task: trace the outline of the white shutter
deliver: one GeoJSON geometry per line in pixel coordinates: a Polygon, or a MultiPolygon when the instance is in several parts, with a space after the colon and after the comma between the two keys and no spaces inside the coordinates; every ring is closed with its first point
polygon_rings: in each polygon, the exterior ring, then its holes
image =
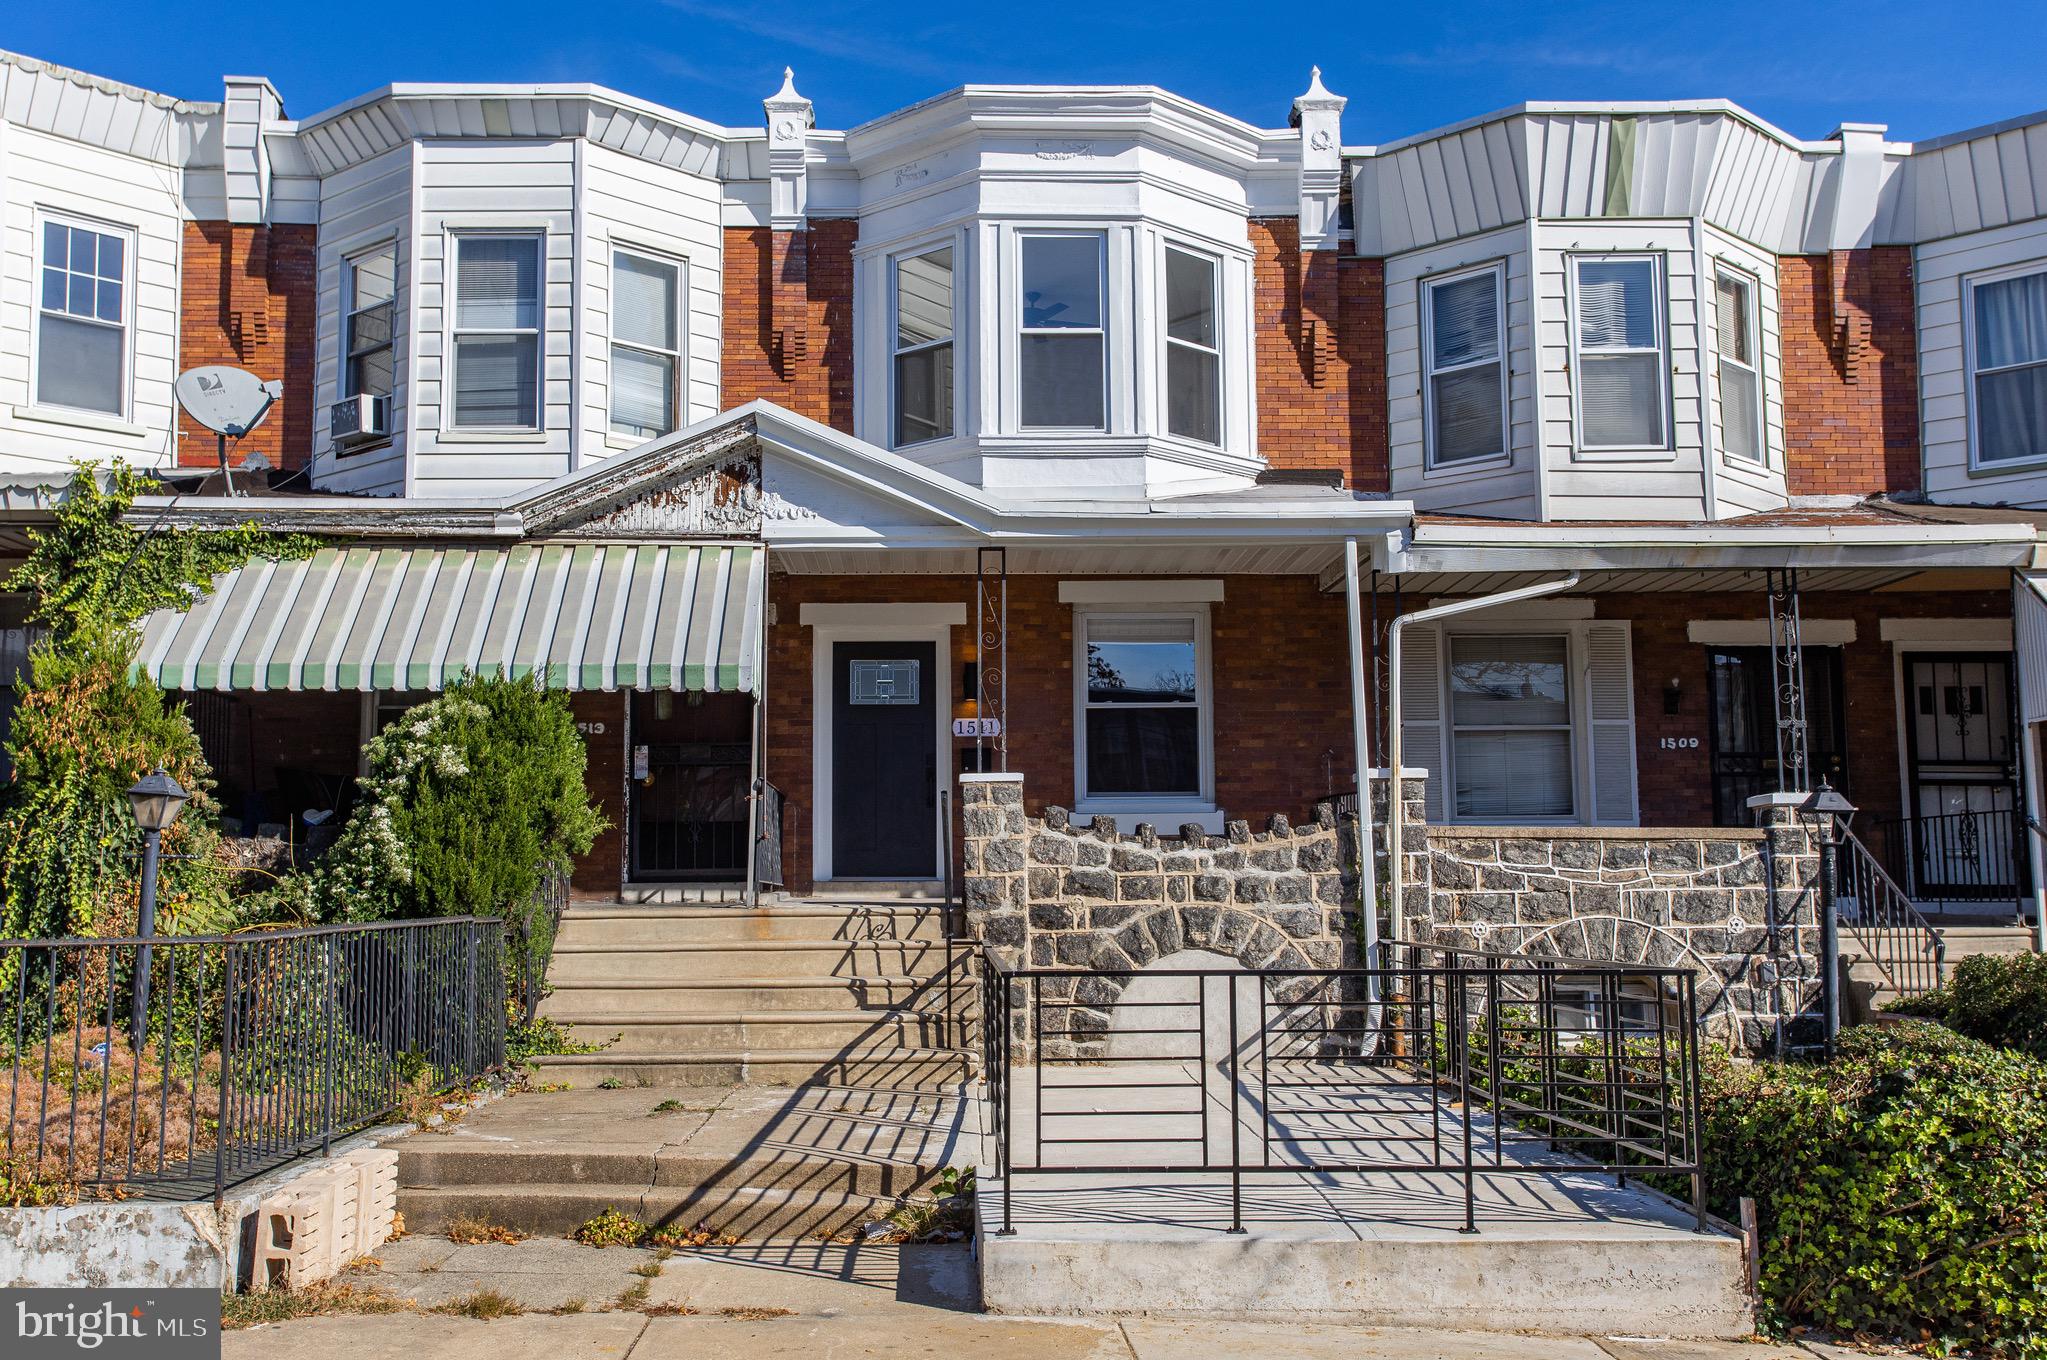
{"type": "Polygon", "coordinates": [[[1633,716],[1629,625],[1625,622],[1597,622],[1586,625],[1586,709],[1589,732],[1591,783],[1590,822],[1605,825],[1634,825],[1638,823],[1635,774],[1636,760],[1633,716]]]}
{"type": "Polygon", "coordinates": [[[1402,762],[1404,767],[1424,767],[1428,772],[1426,787],[1426,816],[1430,823],[1443,821],[1444,791],[1449,774],[1443,754],[1443,731],[1441,689],[1441,636],[1437,627],[1426,625],[1404,629],[1400,676],[1402,762]]]}

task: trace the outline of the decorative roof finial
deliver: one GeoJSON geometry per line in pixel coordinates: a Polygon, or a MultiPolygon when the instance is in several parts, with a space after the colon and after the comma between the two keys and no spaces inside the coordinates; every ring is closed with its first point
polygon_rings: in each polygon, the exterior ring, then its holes
{"type": "Polygon", "coordinates": [[[785,66],[783,83],[780,89],[771,97],[769,102],[807,102],[795,88],[793,82],[793,67],[785,66]]]}

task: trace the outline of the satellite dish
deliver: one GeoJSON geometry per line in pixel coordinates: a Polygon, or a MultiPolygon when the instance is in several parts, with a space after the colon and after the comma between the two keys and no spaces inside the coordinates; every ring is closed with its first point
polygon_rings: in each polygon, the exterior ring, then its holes
{"type": "Polygon", "coordinates": [[[219,365],[193,368],[178,376],[174,389],[181,407],[200,424],[221,435],[240,438],[255,428],[282,394],[282,382],[266,382],[244,369],[219,365]]]}

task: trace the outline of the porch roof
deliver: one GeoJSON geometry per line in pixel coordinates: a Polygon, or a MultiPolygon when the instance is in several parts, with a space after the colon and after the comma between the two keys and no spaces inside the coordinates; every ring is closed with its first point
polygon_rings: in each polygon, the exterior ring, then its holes
{"type": "Polygon", "coordinates": [[[299,562],[255,561],[215,578],[212,592],[188,611],[158,611],[144,620],[136,670],[170,689],[259,691],[437,690],[466,673],[517,678],[534,673],[546,687],[571,690],[755,691],[758,683],[766,556],[756,544],[524,544],[507,548],[365,547],[323,550],[299,562]]]}

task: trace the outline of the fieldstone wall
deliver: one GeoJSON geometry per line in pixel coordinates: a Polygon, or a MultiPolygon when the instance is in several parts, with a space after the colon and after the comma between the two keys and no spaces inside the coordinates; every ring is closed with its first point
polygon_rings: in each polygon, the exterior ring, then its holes
{"type": "Polygon", "coordinates": [[[1354,958],[1349,905],[1356,896],[1354,819],[1341,819],[1326,805],[1313,823],[1299,827],[1276,815],[1265,831],[1253,833],[1245,822],[1230,822],[1223,836],[1210,836],[1192,824],[1167,837],[1146,823],[1124,836],[1113,818],[1095,817],[1090,828],[1075,827],[1063,809],[1047,808],[1043,818],[1024,815],[1021,776],[964,776],[961,785],[966,906],[975,933],[1017,967],[1077,967],[1130,973],[1189,948],[1227,955],[1250,968],[1342,967],[1354,958]]]}
{"type": "MultiPolygon", "coordinates": [[[[1426,825],[1419,812],[1421,780],[1407,779],[1403,858],[1411,939],[1535,956],[1697,969],[1699,1016],[1708,1033],[1743,1053],[1769,1051],[1807,1024],[1817,1005],[1817,850],[1805,825],[1782,804],[1759,809],[1759,826],[1747,828],[1628,828],[1426,825]]],[[[1375,787],[1375,809],[1384,814],[1384,787],[1375,787]]]]}

